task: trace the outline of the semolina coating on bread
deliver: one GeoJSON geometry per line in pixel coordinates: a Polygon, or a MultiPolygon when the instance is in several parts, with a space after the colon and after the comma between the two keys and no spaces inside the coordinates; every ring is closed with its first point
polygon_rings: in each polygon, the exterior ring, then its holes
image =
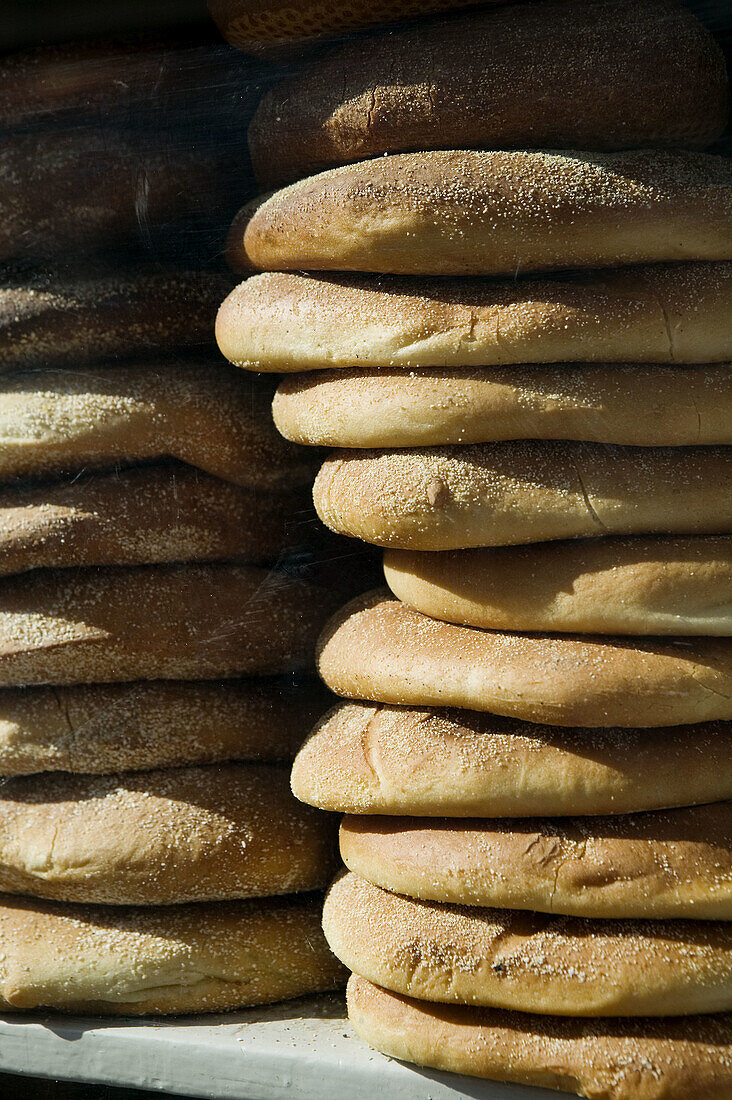
{"type": "Polygon", "coordinates": [[[722,1014],[666,1018],[596,1019],[541,1016],[504,1010],[430,1003],[393,994],[353,974],[347,989],[349,1019],[360,1037],[389,1056],[447,1072],[566,1091],[605,1100],[686,1100],[691,1095],[703,1100],[727,1100],[732,1082],[732,1015],[722,1014]]]}
{"type": "Polygon", "coordinates": [[[331,167],[389,153],[452,148],[492,148],[613,149],[652,146],[703,147],[722,133],[727,113],[727,84],[723,54],[708,31],[683,7],[667,0],[545,0],[540,5],[516,4],[471,11],[446,20],[433,21],[343,44],[271,88],[264,96],[249,127],[249,143],[256,174],[263,188],[271,188],[331,167]]]}
{"type": "Polygon", "coordinates": [[[684,635],[732,635],[732,537],[707,537],[607,538],[533,544],[529,546],[423,553],[415,551],[387,550],[384,557],[385,578],[394,595],[409,606],[433,618],[486,629],[617,634],[684,635]]]}
{"type": "Polygon", "coordinates": [[[233,270],[318,271],[351,271],[424,276],[503,275],[560,268],[587,268],[671,261],[732,260],[732,167],[727,159],[702,153],[645,150],[617,153],[443,150],[383,156],[319,173],[265,198],[253,214],[248,206],[232,225],[227,244],[227,259],[233,270]]]}
{"type": "Polygon", "coordinates": [[[173,463],[97,472],[59,481],[0,487],[0,576],[42,567],[63,568],[109,565],[133,565],[163,562],[220,560],[235,557],[251,562],[275,561],[286,546],[307,541],[293,517],[311,514],[301,489],[288,492],[257,491],[230,483],[183,464],[173,463]]]}
{"type": "Polygon", "coordinates": [[[354,815],[380,815],[439,818],[510,818],[613,814],[714,802],[732,798],[732,722],[722,721],[643,729],[558,727],[456,708],[350,702],[337,705],[322,717],[299,749],[292,768],[292,790],[298,798],[322,809],[354,815]]]}
{"type": "Polygon", "coordinates": [[[488,631],[436,621],[410,609],[379,589],[350,602],[329,621],[319,639],[317,659],[319,673],[329,688],[343,697],[414,707],[454,707],[489,712],[553,726],[652,727],[732,719],[732,643],[729,638],[658,638],[560,634],[527,635],[501,631],[488,631]]]}
{"type": "Polygon", "coordinates": [[[413,900],[382,889],[349,872],[336,879],[326,895],[322,926],[331,949],[350,970],[391,991],[422,1000],[486,1006],[543,1014],[566,1016],[677,1016],[729,1011],[732,1000],[732,924],[712,921],[598,920],[413,900]]]}
{"type": "Polygon", "coordinates": [[[370,882],[392,892],[424,900],[603,919],[663,919],[732,920],[732,801],[644,813],[576,818],[466,820],[347,816],[342,819],[340,838],[341,856],[349,869],[370,882]]]}
{"type": "Polygon", "coordinates": [[[499,279],[477,278],[440,278],[270,272],[250,277],[228,293],[216,317],[216,338],[223,355],[238,366],[257,371],[289,373],[324,370],[457,368],[569,362],[695,364],[732,360],[732,264],[724,262],[679,262],[499,279]]]}
{"type": "Polygon", "coordinates": [[[283,673],[311,667],[314,642],[335,597],[322,588],[281,573],[253,566],[222,564],[158,565],[71,570],[41,570],[3,580],[0,590],[0,687],[169,679],[210,679],[283,673]]]}
{"type": "Polygon", "coordinates": [[[5,892],[82,903],[121,905],[163,905],[293,893],[325,886],[337,867],[335,821],[295,800],[290,792],[286,767],[270,764],[228,763],[98,776],[55,774],[6,779],[0,792],[0,887],[5,892]]]}
{"type": "Polygon", "coordinates": [[[227,481],[259,490],[284,490],[311,480],[313,464],[274,430],[269,411],[274,387],[270,380],[250,379],[218,362],[193,362],[150,361],[51,371],[46,370],[0,375],[0,480],[45,476],[172,457],[227,481]]]}
{"type": "Polygon", "coordinates": [[[304,732],[331,698],[315,678],[296,683],[288,676],[219,681],[140,681],[118,684],[88,684],[59,687],[8,688],[0,691],[0,773],[3,777],[50,772],[105,774],[236,760],[290,762],[302,742],[304,732]]]}
{"type": "Polygon", "coordinates": [[[478,443],[520,439],[562,439],[635,446],[686,446],[732,443],[732,372],[729,364],[563,364],[547,366],[530,364],[507,367],[404,370],[400,368],[315,371],[286,376],[275,391],[272,410],[277,429],[289,440],[306,445],[351,448],[413,447],[478,443]],[[638,416],[639,408],[647,409],[647,416],[638,416]]]}
{"type": "Polygon", "coordinates": [[[0,1003],[5,1011],[23,1011],[38,1008],[103,1015],[139,1016],[223,1011],[338,988],[345,980],[344,972],[327,947],[320,928],[321,895],[307,894],[295,897],[156,907],[107,907],[66,904],[4,896],[0,908],[0,1003]]]}
{"type": "Polygon", "coordinates": [[[593,536],[632,535],[724,535],[732,533],[732,447],[618,447],[570,441],[524,440],[507,442],[405,449],[337,450],[328,455],[314,483],[313,496],[318,515],[331,530],[385,547],[432,551],[504,546],[593,536]]]}

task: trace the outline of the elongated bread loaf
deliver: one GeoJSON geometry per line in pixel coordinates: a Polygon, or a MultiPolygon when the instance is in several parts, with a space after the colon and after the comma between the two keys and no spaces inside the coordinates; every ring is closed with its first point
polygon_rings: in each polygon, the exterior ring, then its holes
{"type": "Polygon", "coordinates": [[[380,23],[387,23],[406,18],[470,6],[482,0],[351,0],[347,3],[337,0],[298,0],[297,4],[289,0],[208,0],[208,7],[224,37],[233,45],[245,50],[277,46],[325,35],[333,35],[380,23]]]}
{"type": "Polygon", "coordinates": [[[398,154],[337,168],[303,180],[263,200],[250,218],[248,210],[234,221],[228,240],[228,260],[233,269],[355,271],[418,275],[501,275],[558,268],[597,267],[676,260],[732,260],[732,166],[726,158],[698,153],[649,150],[604,154],[456,150],[398,154]]]}
{"type": "Polygon", "coordinates": [[[221,297],[231,289],[231,279],[220,273],[180,271],[162,266],[114,267],[95,262],[69,268],[65,265],[32,272],[12,267],[0,276],[0,370],[64,366],[77,368],[80,364],[143,355],[157,356],[189,346],[199,352],[212,346],[211,328],[221,297]]]}
{"type": "Polygon", "coordinates": [[[138,467],[84,476],[70,480],[0,489],[0,576],[42,567],[69,567],[216,560],[236,557],[251,562],[275,561],[286,547],[303,546],[311,535],[310,527],[298,524],[293,516],[314,518],[301,491],[275,493],[242,488],[181,464],[138,467]]]}
{"type": "Polygon", "coordinates": [[[387,890],[423,900],[600,918],[732,920],[732,801],[694,807],[637,814],[602,817],[486,821],[352,816],[343,818],[340,837],[341,854],[347,866],[363,878],[387,890]]]}
{"type": "Polygon", "coordinates": [[[269,411],[273,390],[272,381],[248,378],[218,362],[181,363],[154,360],[129,364],[0,375],[0,479],[47,475],[166,457],[176,458],[226,480],[255,489],[287,489],[310,480],[313,471],[300,450],[283,441],[272,425],[269,411]]]}
{"type": "Polygon", "coordinates": [[[102,776],[72,775],[32,776],[6,780],[0,792],[0,887],[3,891],[66,901],[101,904],[157,905],[286,894],[325,886],[336,868],[335,820],[297,802],[290,793],[286,767],[241,762],[102,776]]]}
{"type": "Polygon", "coordinates": [[[414,550],[445,550],[507,545],[600,535],[659,534],[732,534],[732,447],[656,448],[609,447],[592,443],[530,441],[400,450],[334,451],[325,461],[314,484],[314,503],[323,522],[334,530],[382,546],[414,550]]]}
{"type": "Polygon", "coordinates": [[[301,897],[143,908],[73,905],[4,896],[0,908],[0,1003],[4,1010],[22,1011],[39,1007],[107,1015],[177,1014],[223,1010],[337,988],[344,982],[344,971],[328,949],[320,928],[321,896],[305,895],[301,897]]]}
{"type": "Polygon", "coordinates": [[[294,683],[290,677],[216,681],[140,681],[129,683],[7,689],[0,691],[0,776],[53,772],[104,774],[233,760],[284,762],[291,760],[303,740],[303,734],[332,698],[313,678],[294,683]]]}
{"type": "Polygon", "coordinates": [[[287,439],[308,445],[355,448],[407,447],[488,442],[516,439],[563,439],[638,446],[732,444],[732,366],[727,363],[683,366],[635,364],[524,366],[510,367],[406,370],[397,368],[319,371],[286,377],[274,395],[273,414],[278,429],[287,439]],[[639,407],[648,409],[648,415],[638,416],[639,407]]]}
{"type": "Polygon", "coordinates": [[[263,98],[248,130],[254,168],[262,186],[268,188],[338,165],[388,153],[451,148],[504,148],[608,149],[674,145],[690,147],[707,145],[723,132],[727,110],[727,84],[723,56],[711,36],[691,14],[672,0],[542,0],[541,5],[517,4],[473,12],[346,44],[275,86],[263,98]]]}
{"type": "Polygon", "coordinates": [[[0,687],[49,683],[66,684],[162,679],[214,679],[250,674],[274,674],[310,667],[315,639],[334,597],[321,589],[277,572],[249,565],[159,565],[81,570],[45,570],[5,579],[0,586],[0,687]]]}
{"type": "Polygon", "coordinates": [[[428,707],[403,707],[366,703],[343,703],[325,715],[302,745],[292,767],[292,788],[297,798],[323,809],[356,815],[406,815],[410,817],[480,818],[615,814],[732,799],[732,722],[718,721],[683,726],[639,729],[555,727],[466,710],[428,707]]]}
{"type": "Polygon", "coordinates": [[[572,1016],[680,1016],[702,1012],[729,1011],[732,1003],[732,925],[721,922],[586,920],[580,918],[416,901],[381,889],[351,873],[337,879],[326,896],[322,924],[331,949],[349,969],[393,992],[430,1001],[488,1006],[542,1014],[572,1016]]]}
{"type": "Polygon", "coordinates": [[[330,369],[473,367],[556,362],[612,362],[707,363],[732,361],[732,263],[654,264],[549,277],[502,280],[478,279],[441,279],[265,273],[245,280],[227,296],[216,319],[216,337],[222,353],[236,365],[257,371],[290,372],[330,369]]]}
{"type": "Polygon", "coordinates": [[[416,707],[449,706],[495,713],[550,725],[614,727],[681,725],[732,718],[732,641],[728,638],[617,638],[587,635],[523,635],[510,632],[487,631],[440,622],[414,612],[379,590],[348,603],[327,625],[318,644],[318,668],[327,686],[339,696],[416,707]]]}
{"type": "Polygon", "coordinates": [[[555,1018],[495,1009],[434,1004],[390,993],[354,975],[348,983],[349,1019],[359,1036],[389,1056],[448,1072],[566,1091],[582,1096],[602,1096],[608,1100],[638,1100],[647,1085],[659,1100],[686,1100],[693,1095],[709,1100],[727,1100],[732,1084],[732,1013],[675,1018],[617,1019],[555,1018]]]}
{"type": "Polygon", "coordinates": [[[386,580],[396,597],[419,611],[434,618],[487,629],[618,634],[687,635],[732,635],[732,538],[728,537],[581,540],[516,547],[434,553],[386,551],[384,565],[386,580]]]}

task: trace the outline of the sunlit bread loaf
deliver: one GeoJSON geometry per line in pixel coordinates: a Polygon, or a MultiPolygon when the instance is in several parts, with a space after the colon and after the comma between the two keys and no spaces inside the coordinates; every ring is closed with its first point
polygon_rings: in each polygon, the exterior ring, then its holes
{"type": "Polygon", "coordinates": [[[21,1011],[42,1007],[64,1011],[111,1015],[176,1014],[219,1011],[338,988],[346,975],[327,947],[320,926],[321,897],[308,894],[300,897],[141,908],[98,907],[66,904],[4,896],[0,908],[0,1003],[4,1010],[21,1011]]]}
{"type": "Polygon", "coordinates": [[[437,279],[266,272],[252,277],[233,289],[218,310],[216,338],[223,354],[237,365],[253,370],[289,373],[324,369],[449,368],[561,362],[650,362],[682,364],[732,361],[732,264],[701,262],[647,265],[540,277],[501,279],[437,279]]]}
{"type": "Polygon", "coordinates": [[[0,793],[0,888],[5,892],[76,902],[104,904],[155,905],[277,895],[324,887],[336,868],[335,820],[301,804],[290,793],[286,766],[248,763],[219,763],[205,767],[197,766],[103,776],[75,775],[39,775],[5,780],[0,793]]]}
{"type": "Polygon", "coordinates": [[[557,268],[598,267],[661,261],[732,260],[732,166],[726,158],[701,153],[646,150],[608,154],[455,150],[390,155],[334,169],[306,179],[272,195],[234,221],[228,238],[227,257],[232,269],[353,271],[418,275],[506,275],[557,268]]]}
{"type": "Polygon", "coordinates": [[[433,618],[482,628],[522,631],[551,631],[607,634],[692,635],[732,635],[732,538],[707,536],[682,538],[608,538],[436,553],[390,550],[385,553],[384,570],[388,586],[401,602],[433,618]]]}
{"type": "Polygon", "coordinates": [[[650,534],[732,534],[732,449],[728,447],[618,447],[566,441],[523,440],[508,442],[406,449],[336,450],[326,459],[316,479],[312,496],[319,516],[331,530],[382,546],[408,550],[448,550],[510,545],[595,536],[650,534]]]}
{"type": "Polygon", "coordinates": [[[355,448],[406,447],[549,438],[644,446],[729,444],[732,440],[732,370],[729,363],[696,365],[626,364],[563,364],[547,366],[530,364],[507,367],[404,370],[400,368],[319,371],[290,375],[281,381],[274,396],[273,413],[278,430],[289,440],[306,445],[355,448]],[[638,408],[646,408],[649,415],[638,416],[638,408]]]}
{"type": "Polygon", "coordinates": [[[638,1100],[644,1093],[654,1100],[687,1100],[691,1095],[710,1100],[727,1100],[732,1084],[732,1014],[672,1018],[618,1019],[556,1018],[502,1010],[430,1003],[389,993],[354,975],[348,983],[349,1020],[360,1037],[389,1056],[432,1068],[476,1077],[561,1090],[583,1096],[602,1096],[608,1100],[638,1100]]]}
{"type": "MultiPolygon", "coordinates": [[[[732,920],[732,801],[646,813],[576,818],[463,820],[347,816],[341,821],[340,846],[344,863],[361,877],[389,891],[424,900],[596,918],[732,920]]],[[[693,769],[694,756],[687,756],[686,771],[693,769]]]]}
{"type": "Polygon", "coordinates": [[[421,901],[393,894],[349,872],[336,880],[326,895],[322,925],[332,951],[350,970],[385,988],[404,995],[430,1001],[488,1006],[551,1015],[582,1016],[675,1016],[728,1011],[732,1003],[732,924],[713,921],[599,920],[421,901]]]}
{"type": "Polygon", "coordinates": [[[351,702],[338,705],[322,717],[300,748],[293,765],[292,788],[298,799],[327,810],[356,815],[397,815],[460,818],[616,814],[732,799],[732,723],[720,721],[661,728],[587,728],[547,726],[471,710],[351,702]]]}
{"type": "Polygon", "coordinates": [[[431,620],[377,590],[350,602],[326,625],[318,644],[318,669],[327,686],[337,694],[349,698],[420,707],[447,706],[490,712],[549,725],[563,726],[632,727],[678,725],[732,719],[732,639],[684,637],[669,639],[568,634],[532,635],[478,629],[431,620]]]}

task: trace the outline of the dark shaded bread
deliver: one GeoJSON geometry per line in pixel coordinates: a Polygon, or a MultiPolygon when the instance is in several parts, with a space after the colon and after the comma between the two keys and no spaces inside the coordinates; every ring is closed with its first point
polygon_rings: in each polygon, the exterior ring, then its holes
{"type": "Polygon", "coordinates": [[[711,36],[691,14],[672,0],[542,0],[541,4],[515,4],[476,11],[343,45],[272,88],[263,98],[249,128],[249,141],[256,174],[265,189],[338,165],[388,153],[455,148],[502,148],[607,149],[675,145],[688,147],[709,145],[723,131],[727,112],[727,83],[723,56],[711,36]]]}

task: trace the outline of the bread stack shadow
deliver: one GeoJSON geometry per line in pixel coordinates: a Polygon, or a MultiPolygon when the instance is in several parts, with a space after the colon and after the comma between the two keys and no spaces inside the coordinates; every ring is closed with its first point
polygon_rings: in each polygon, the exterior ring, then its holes
{"type": "Polygon", "coordinates": [[[728,1096],[732,1087],[732,839],[731,456],[732,170],[728,160],[703,151],[725,128],[727,88],[722,57],[704,27],[676,4],[553,0],[486,9],[344,44],[269,91],[249,128],[254,165],[263,186],[282,188],[239,212],[229,236],[229,263],[250,277],[228,296],[217,317],[217,342],[231,363],[256,372],[288,372],[274,398],[274,420],[287,439],[332,448],[314,483],[315,508],[330,529],[384,548],[387,591],[371,592],[342,608],[319,640],[319,671],[327,686],[346,700],[323,718],[295,759],[292,790],[306,803],[343,814],[340,848],[347,869],[327,895],[323,925],[333,951],[351,971],[348,1011],[358,1033],[381,1051],[422,1065],[617,1100],[728,1096]]]}
{"type": "Polygon", "coordinates": [[[233,80],[230,52],[221,45],[138,36],[130,40],[72,44],[9,56],[0,62],[0,116],[6,132],[0,166],[2,283],[0,294],[0,885],[0,1005],[5,1009],[45,1008],[127,1014],[220,1010],[338,987],[344,977],[320,930],[321,890],[335,873],[337,844],[332,820],[298,803],[289,791],[289,762],[327,697],[313,676],[313,650],[318,631],[342,598],[326,576],[337,543],[318,534],[308,490],[314,462],[276,433],[268,413],[274,386],[222,365],[213,343],[214,312],[233,280],[216,269],[216,227],[246,192],[246,178],[231,187],[237,149],[221,150],[217,126],[200,104],[233,80]]]}

